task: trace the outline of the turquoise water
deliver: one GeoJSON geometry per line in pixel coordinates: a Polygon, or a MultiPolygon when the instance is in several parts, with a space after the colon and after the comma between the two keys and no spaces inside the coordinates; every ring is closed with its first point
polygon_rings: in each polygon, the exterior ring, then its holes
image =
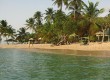
{"type": "Polygon", "coordinates": [[[55,54],[49,54],[51,53],[44,54],[44,52],[32,52],[23,50],[15,49],[0,49],[0,80],[110,80],[110,58],[103,58],[93,57],[75,56],[60,54],[61,55],[55,54]]]}

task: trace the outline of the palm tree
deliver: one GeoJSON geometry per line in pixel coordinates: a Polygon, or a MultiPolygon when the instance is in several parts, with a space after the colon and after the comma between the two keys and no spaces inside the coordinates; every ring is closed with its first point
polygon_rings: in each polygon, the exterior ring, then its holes
{"type": "Polygon", "coordinates": [[[13,38],[16,32],[14,28],[13,29],[11,25],[9,25],[7,29],[8,36],[12,38],[13,38]]]}
{"type": "Polygon", "coordinates": [[[24,43],[26,41],[26,37],[28,33],[26,32],[26,28],[23,27],[21,28],[16,32],[18,32],[16,40],[17,39],[19,42],[24,43]]]}
{"type": "Polygon", "coordinates": [[[80,15],[81,11],[82,7],[83,8],[82,4],[85,3],[81,0],[69,0],[68,6],[67,6],[69,10],[72,10],[72,12],[70,13],[74,14],[74,18],[76,18],[80,15]]]}
{"type": "Polygon", "coordinates": [[[102,9],[98,9],[97,7],[99,4],[99,2],[97,2],[94,4],[93,2],[89,2],[88,1],[89,5],[87,5],[84,3],[83,2],[84,8],[83,7],[84,13],[84,14],[88,19],[89,17],[89,21],[91,21],[93,19],[94,21],[94,18],[98,17],[98,15],[104,12],[104,11],[103,7],[102,9]]]}
{"type": "Polygon", "coordinates": [[[15,33],[16,33],[15,29],[13,29],[11,25],[9,25],[6,30],[8,31],[3,35],[6,37],[7,44],[8,42],[8,41],[9,36],[12,40],[13,42],[15,39],[15,33]]]}
{"type": "Polygon", "coordinates": [[[8,24],[6,20],[1,20],[0,24],[1,22],[0,30],[2,36],[6,31],[6,27],[7,29],[8,24]]]}
{"type": "Polygon", "coordinates": [[[87,4],[83,3],[83,7],[84,5],[83,9],[84,13],[83,11],[85,18],[87,18],[89,25],[87,26],[88,34],[89,36],[94,35],[95,35],[95,34],[98,30],[99,29],[97,25],[96,26],[96,21],[95,20],[98,16],[100,14],[104,12],[104,9],[98,9],[97,7],[99,3],[100,2],[92,3],[94,2],[89,2],[88,1],[89,5],[85,5],[87,4]]]}
{"type": "MultiPolygon", "coordinates": [[[[1,32],[0,36],[2,36],[6,37],[6,41],[7,39],[6,35],[7,37],[7,34],[8,24],[6,20],[1,20],[0,24],[1,22],[0,30],[0,34],[1,32]]],[[[7,43],[8,45],[8,42],[7,43]]]]}
{"type": "Polygon", "coordinates": [[[46,11],[45,9],[46,13],[45,12],[46,16],[45,18],[46,20],[49,24],[53,22],[54,16],[54,12],[56,12],[52,9],[54,8],[48,8],[46,11]]]}
{"type": "Polygon", "coordinates": [[[68,0],[51,0],[55,2],[53,3],[58,6],[58,9],[59,7],[62,12],[62,7],[64,2],[64,5],[68,5],[68,0]]]}
{"type": "Polygon", "coordinates": [[[43,17],[40,11],[38,11],[34,14],[35,24],[35,28],[36,34],[38,31],[38,30],[42,28],[42,17],[43,17]]]}
{"type": "Polygon", "coordinates": [[[36,20],[36,24],[37,26],[42,25],[42,15],[40,11],[37,11],[34,15],[34,19],[36,20]]]}
{"type": "Polygon", "coordinates": [[[5,37],[6,37],[7,44],[10,44],[8,42],[8,38],[11,37],[11,38],[14,37],[15,29],[14,30],[10,24],[9,26],[6,20],[2,20],[1,22],[0,31],[1,35],[5,37]]]}
{"type": "Polygon", "coordinates": [[[30,19],[26,20],[27,25],[26,23],[27,30],[28,29],[30,29],[35,32],[36,28],[35,27],[35,20],[32,18],[28,18],[30,19]]]}

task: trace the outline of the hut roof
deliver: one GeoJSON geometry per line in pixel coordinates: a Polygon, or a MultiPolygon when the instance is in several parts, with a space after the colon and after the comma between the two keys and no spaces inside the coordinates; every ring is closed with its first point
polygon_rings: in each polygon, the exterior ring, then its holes
{"type": "Polygon", "coordinates": [[[100,31],[95,34],[97,35],[102,35],[104,33],[100,31]]]}

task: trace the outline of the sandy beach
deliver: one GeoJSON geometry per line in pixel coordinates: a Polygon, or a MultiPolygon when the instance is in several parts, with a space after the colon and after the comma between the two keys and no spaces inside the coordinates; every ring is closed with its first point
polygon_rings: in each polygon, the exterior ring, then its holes
{"type": "Polygon", "coordinates": [[[76,43],[68,45],[52,46],[51,44],[36,44],[30,45],[30,46],[29,48],[29,44],[8,44],[10,45],[5,44],[1,44],[0,47],[1,48],[15,48],[26,49],[30,49],[28,48],[33,49],[52,49],[50,50],[54,49],[58,49],[62,50],[60,49],[69,50],[75,50],[88,51],[110,51],[110,42],[105,42],[107,43],[89,43],[89,45],[82,45],[78,43],[76,43]]]}
{"type": "Polygon", "coordinates": [[[47,52],[45,53],[50,53],[55,54],[53,53],[58,54],[64,54],[68,55],[83,56],[88,56],[103,57],[110,57],[110,53],[109,55],[110,51],[110,42],[105,42],[107,43],[89,43],[89,45],[82,45],[78,43],[76,43],[68,45],[53,46],[50,44],[36,44],[30,45],[30,46],[29,48],[29,44],[8,44],[10,45],[5,44],[1,44],[0,47],[1,48],[6,49],[4,48],[8,49],[6,48],[11,49],[11,48],[14,49],[22,49],[28,51],[36,52],[36,51],[40,53],[45,52],[43,53],[47,52]]]}

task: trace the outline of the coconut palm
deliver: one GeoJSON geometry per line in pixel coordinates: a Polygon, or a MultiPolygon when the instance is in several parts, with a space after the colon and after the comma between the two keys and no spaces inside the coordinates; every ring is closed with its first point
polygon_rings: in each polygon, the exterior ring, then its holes
{"type": "Polygon", "coordinates": [[[36,21],[36,25],[38,26],[42,25],[42,15],[40,11],[38,11],[34,14],[34,18],[36,21]]]}
{"type": "Polygon", "coordinates": [[[6,38],[7,44],[8,42],[8,38],[11,38],[14,42],[15,38],[15,33],[16,33],[15,29],[13,29],[11,25],[9,25],[6,30],[6,33],[4,35],[6,38]]]}
{"type": "Polygon", "coordinates": [[[62,12],[62,8],[63,4],[66,5],[68,5],[68,0],[51,0],[55,2],[53,3],[58,6],[58,7],[62,12]]]}
{"type": "Polygon", "coordinates": [[[81,11],[82,7],[83,8],[82,4],[85,3],[81,0],[69,0],[68,4],[67,8],[68,6],[68,9],[72,11],[71,14],[74,14],[74,18],[76,18],[80,15],[81,11]]]}
{"type": "Polygon", "coordinates": [[[55,10],[54,12],[53,8],[48,8],[48,9],[44,11],[46,11],[45,15],[46,14],[45,20],[49,23],[52,23],[54,18],[54,14],[55,10]]]}
{"type": "Polygon", "coordinates": [[[16,32],[14,28],[13,29],[11,25],[9,25],[7,29],[8,36],[12,38],[13,38],[16,32]]]}
{"type": "Polygon", "coordinates": [[[85,5],[87,4],[83,3],[84,6],[83,9],[84,13],[83,11],[85,18],[89,19],[88,20],[89,25],[87,27],[88,33],[87,33],[89,36],[94,35],[95,35],[95,34],[99,29],[97,25],[96,26],[96,21],[95,20],[98,16],[100,14],[104,12],[104,9],[98,9],[97,7],[99,3],[99,2],[94,3],[92,2],[88,2],[89,5],[85,5]]]}
{"type": "Polygon", "coordinates": [[[6,31],[8,24],[6,20],[1,20],[0,24],[1,22],[0,30],[2,36],[6,31]]]}
{"type": "MultiPolygon", "coordinates": [[[[6,41],[7,39],[6,35],[7,37],[7,34],[8,24],[6,20],[1,20],[1,24],[0,29],[1,36],[2,36],[6,37],[6,41]]],[[[8,45],[8,42],[7,43],[8,45]]]]}
{"type": "Polygon", "coordinates": [[[95,4],[92,2],[88,1],[89,5],[87,5],[84,3],[83,2],[84,8],[83,9],[84,11],[84,15],[88,18],[89,18],[90,22],[93,18],[94,21],[94,18],[98,17],[98,15],[104,12],[104,11],[103,7],[102,9],[98,9],[97,7],[99,4],[99,2],[96,2],[95,4]]]}
{"type": "Polygon", "coordinates": [[[35,20],[32,18],[28,18],[30,19],[26,20],[26,25],[27,29],[30,29],[35,32],[36,28],[35,27],[35,20]]]}
{"type": "Polygon", "coordinates": [[[8,42],[8,38],[11,37],[11,39],[14,35],[15,31],[15,28],[14,30],[10,24],[9,26],[6,20],[2,20],[1,22],[0,31],[1,35],[5,37],[6,37],[7,44],[10,44],[8,42]]]}
{"type": "Polygon", "coordinates": [[[21,28],[16,32],[18,32],[16,40],[17,39],[19,42],[24,43],[26,40],[26,38],[28,34],[28,32],[26,32],[26,28],[23,27],[21,28]]]}

